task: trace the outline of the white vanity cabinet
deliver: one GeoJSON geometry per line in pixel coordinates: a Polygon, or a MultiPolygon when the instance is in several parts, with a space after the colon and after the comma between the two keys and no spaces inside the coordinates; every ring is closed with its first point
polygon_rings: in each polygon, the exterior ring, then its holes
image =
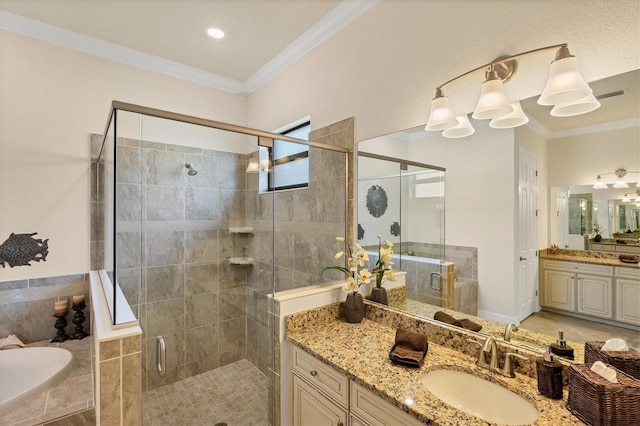
{"type": "Polygon", "coordinates": [[[544,281],[541,286],[540,302],[543,307],[566,312],[628,324],[640,326],[640,269],[636,268],[583,263],[545,259],[542,265],[544,281]]]}
{"type": "Polygon", "coordinates": [[[292,384],[292,425],[297,426],[365,426],[401,425],[412,426],[423,425],[418,420],[348,378],[328,365],[315,358],[296,345],[292,345],[292,368],[291,372],[292,384]]]}
{"type": "Polygon", "coordinates": [[[542,306],[564,311],[571,312],[607,319],[613,319],[613,266],[562,261],[544,260],[544,282],[542,287],[541,302],[542,306]]]}
{"type": "Polygon", "coordinates": [[[616,295],[615,312],[615,320],[626,323],[640,326],[640,269],[621,267],[615,267],[615,291],[616,295]]]}

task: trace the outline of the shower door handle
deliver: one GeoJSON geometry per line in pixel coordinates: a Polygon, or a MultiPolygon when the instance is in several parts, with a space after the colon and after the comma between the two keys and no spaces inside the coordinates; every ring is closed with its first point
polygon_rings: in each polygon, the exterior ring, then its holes
{"type": "Polygon", "coordinates": [[[437,291],[441,291],[442,289],[441,283],[442,277],[442,275],[438,272],[432,272],[430,275],[430,285],[431,289],[437,291]],[[433,281],[434,275],[437,275],[439,278],[439,285],[437,288],[433,286],[434,282],[433,281]]]}
{"type": "Polygon", "coordinates": [[[164,340],[162,336],[158,336],[156,340],[156,371],[159,377],[164,378],[166,375],[166,345],[164,340]]]}

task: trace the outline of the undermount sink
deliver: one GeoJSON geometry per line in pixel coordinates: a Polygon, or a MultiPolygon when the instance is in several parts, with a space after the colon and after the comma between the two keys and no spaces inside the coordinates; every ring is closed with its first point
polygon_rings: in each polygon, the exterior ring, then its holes
{"type": "Polygon", "coordinates": [[[499,385],[461,371],[440,369],[429,372],[422,377],[421,381],[425,388],[441,400],[468,414],[478,417],[489,422],[510,425],[520,425],[529,424],[535,421],[539,414],[537,410],[529,401],[499,385]]]}

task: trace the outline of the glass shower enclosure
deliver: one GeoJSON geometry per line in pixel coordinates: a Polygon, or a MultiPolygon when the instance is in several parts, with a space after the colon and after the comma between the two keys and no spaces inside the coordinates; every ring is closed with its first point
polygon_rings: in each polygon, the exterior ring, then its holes
{"type": "Polygon", "coordinates": [[[443,271],[442,262],[445,258],[445,168],[361,151],[358,154],[358,237],[358,242],[368,250],[371,265],[377,260],[378,238],[382,241],[389,240],[394,244],[394,253],[396,257],[394,268],[407,273],[405,277],[407,304],[397,308],[413,311],[410,305],[414,302],[432,305],[439,307],[447,307],[452,305],[446,283],[446,271],[443,271]]]}
{"type": "Polygon", "coordinates": [[[347,150],[233,125],[114,101],[106,129],[97,166],[98,203],[97,222],[102,224],[104,243],[99,255],[98,267],[114,328],[138,322],[143,330],[143,364],[142,368],[143,418],[144,424],[274,424],[278,399],[268,381],[277,379],[280,370],[274,364],[273,293],[329,280],[319,274],[335,247],[335,236],[345,234],[346,220],[347,150]],[[306,182],[298,182],[295,188],[273,188],[288,168],[274,165],[302,160],[310,170],[306,182]],[[286,144],[296,155],[273,162],[274,146],[286,144]]]}

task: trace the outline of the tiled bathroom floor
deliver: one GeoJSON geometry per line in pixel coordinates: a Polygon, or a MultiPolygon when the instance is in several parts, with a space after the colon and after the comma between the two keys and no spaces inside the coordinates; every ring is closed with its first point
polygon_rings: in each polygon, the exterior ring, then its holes
{"type": "Polygon", "coordinates": [[[565,339],[574,341],[580,343],[587,341],[605,341],[611,338],[620,338],[625,339],[629,346],[637,349],[640,348],[640,335],[637,331],[559,314],[545,311],[541,311],[531,315],[521,322],[521,328],[556,336],[558,328],[563,330],[565,339]]]}
{"type": "Polygon", "coordinates": [[[268,425],[268,379],[252,364],[246,360],[241,360],[231,364],[143,393],[143,417],[145,426],[210,426],[223,422],[230,426],[268,425]]]}

